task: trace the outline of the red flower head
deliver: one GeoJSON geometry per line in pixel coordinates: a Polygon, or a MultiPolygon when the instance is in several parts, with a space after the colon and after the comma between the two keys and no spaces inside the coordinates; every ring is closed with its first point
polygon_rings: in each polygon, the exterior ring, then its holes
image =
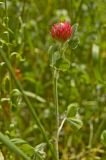
{"type": "Polygon", "coordinates": [[[53,38],[61,41],[65,41],[71,37],[72,33],[72,28],[69,22],[65,22],[63,23],[59,22],[59,23],[53,25],[51,31],[51,33],[53,38]]]}

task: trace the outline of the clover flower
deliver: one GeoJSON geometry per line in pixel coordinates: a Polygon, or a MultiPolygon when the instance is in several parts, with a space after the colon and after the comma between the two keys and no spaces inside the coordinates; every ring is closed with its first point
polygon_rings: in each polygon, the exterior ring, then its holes
{"type": "Polygon", "coordinates": [[[58,23],[53,25],[51,31],[52,37],[57,40],[62,41],[66,42],[64,41],[66,41],[71,37],[72,33],[72,27],[69,22],[62,22],[64,23],[60,22],[58,23]]]}

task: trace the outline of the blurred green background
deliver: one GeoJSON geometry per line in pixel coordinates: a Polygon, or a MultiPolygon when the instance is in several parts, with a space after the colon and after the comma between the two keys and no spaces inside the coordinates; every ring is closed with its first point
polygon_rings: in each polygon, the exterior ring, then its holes
{"type": "MultiPolygon", "coordinates": [[[[8,28],[9,40],[7,34],[7,29],[5,25],[6,21],[6,17],[4,1],[0,1],[0,45],[4,45],[4,51],[8,52],[6,46],[8,42],[9,53],[11,54],[10,60],[17,78],[21,83],[33,106],[36,109],[40,119],[49,136],[53,138],[55,131],[55,108],[53,103],[52,76],[52,71],[49,65],[48,47],[54,43],[50,31],[53,24],[63,20],[70,21],[71,24],[78,23],[79,27],[78,28],[80,43],[77,49],[71,51],[71,56],[69,57],[71,64],[69,71],[60,73],[58,88],[59,92],[59,103],[61,119],[69,103],[76,102],[80,105],[80,114],[83,121],[83,126],[79,131],[71,129],[70,125],[64,125],[63,131],[61,133],[59,145],[60,149],[60,156],[62,160],[105,160],[106,158],[105,148],[100,141],[100,136],[103,130],[106,129],[106,0],[7,0],[8,28]]],[[[23,100],[21,95],[16,87],[15,83],[9,78],[8,70],[4,64],[3,66],[3,61],[0,56],[0,131],[8,135],[11,139],[17,137],[27,140],[33,147],[40,143],[44,142],[43,137],[33,119],[23,100]],[[11,93],[9,92],[11,87],[11,93]]],[[[1,143],[0,148],[6,160],[15,160],[19,159],[2,144],[1,143]]],[[[48,159],[52,159],[48,150],[48,159]]]]}

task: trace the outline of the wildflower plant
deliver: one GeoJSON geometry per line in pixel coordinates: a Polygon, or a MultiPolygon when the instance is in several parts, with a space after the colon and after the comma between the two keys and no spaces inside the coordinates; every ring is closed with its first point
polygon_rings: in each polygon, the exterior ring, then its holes
{"type": "Polygon", "coordinates": [[[41,160],[77,159],[101,159],[106,159],[106,124],[106,111],[105,107],[106,101],[106,70],[105,64],[106,60],[106,50],[105,39],[106,35],[105,0],[99,1],[74,1],[71,3],[67,1],[61,1],[61,7],[57,0],[44,2],[45,1],[25,1],[15,0],[13,1],[5,0],[0,2],[0,85],[0,160],[8,159],[9,160],[21,159],[30,160],[41,160]],[[47,54],[45,54],[50,38],[48,35],[52,37],[52,45],[49,49],[50,65],[53,72],[54,106],[51,102],[46,102],[51,99],[51,80],[49,80],[50,75],[47,61],[47,54]],[[80,46],[76,52],[75,50],[79,43],[78,28],[78,24],[71,25],[70,20],[70,11],[73,17],[77,17],[77,21],[80,22],[81,31],[80,36],[80,46]],[[51,27],[51,32],[48,32],[48,28],[47,23],[51,21],[56,21],[58,22],[51,27]],[[84,125],[81,132],[80,131],[76,132],[82,125],[81,119],[83,119],[84,125]],[[80,111],[82,115],[80,120],[79,109],[79,102],[81,105],[80,111]],[[58,99],[58,92],[61,92],[58,99]],[[50,136],[52,132],[54,137],[50,136]],[[78,51],[78,55],[74,54],[78,51]]]}
{"type": "Polygon", "coordinates": [[[58,146],[59,140],[59,136],[65,122],[67,122],[71,124],[71,128],[72,127],[79,129],[81,128],[82,124],[82,122],[78,114],[78,105],[76,102],[68,105],[67,109],[65,112],[64,117],[60,123],[60,119],[59,111],[58,98],[58,85],[59,73],[62,72],[68,71],[70,67],[71,63],[67,57],[67,49],[74,49],[78,46],[79,42],[78,34],[77,32],[78,24],[71,25],[69,22],[60,22],[58,23],[53,25],[51,29],[51,35],[54,41],[53,45],[49,48],[50,66],[52,67],[53,71],[53,82],[54,98],[54,102],[56,109],[56,127],[55,144],[56,154],[57,160],[59,160],[59,144],[58,146]]]}

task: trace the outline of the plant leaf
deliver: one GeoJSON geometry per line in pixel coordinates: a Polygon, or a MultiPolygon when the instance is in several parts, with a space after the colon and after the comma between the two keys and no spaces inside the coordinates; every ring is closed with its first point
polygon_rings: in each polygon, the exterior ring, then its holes
{"type": "Polygon", "coordinates": [[[77,23],[73,25],[72,28],[72,34],[71,38],[72,38],[76,35],[78,28],[78,23],[77,23]]]}
{"type": "Polygon", "coordinates": [[[93,44],[92,49],[92,53],[93,61],[94,59],[95,63],[99,63],[98,62],[100,58],[99,52],[100,50],[99,46],[95,44],[93,44]]]}
{"type": "Polygon", "coordinates": [[[69,45],[72,49],[76,49],[79,44],[79,38],[77,36],[75,37],[72,39],[71,39],[68,41],[69,45]]]}
{"type": "Polygon", "coordinates": [[[101,135],[101,140],[102,144],[106,147],[106,130],[104,130],[101,135]]]}
{"type": "Polygon", "coordinates": [[[78,103],[71,103],[73,104],[69,104],[67,108],[67,117],[75,117],[78,112],[78,103]]]}
{"type": "Polygon", "coordinates": [[[34,149],[31,145],[27,144],[22,144],[20,147],[23,152],[24,152],[29,156],[33,156],[34,154],[34,149]]]}
{"type": "Polygon", "coordinates": [[[50,65],[53,67],[56,62],[56,60],[60,58],[60,54],[58,50],[58,46],[57,45],[54,45],[50,46],[50,47],[48,51],[49,57],[50,65]]]}
{"type": "Polygon", "coordinates": [[[41,160],[45,159],[46,155],[45,151],[44,151],[46,144],[47,143],[42,143],[40,144],[35,147],[35,151],[36,155],[35,155],[37,159],[43,159],[41,160]]]}
{"type": "Polygon", "coordinates": [[[11,139],[11,143],[12,142],[15,144],[19,145],[19,146],[23,152],[24,151],[28,156],[32,156],[34,153],[34,148],[30,145],[24,140],[20,138],[13,138],[15,139],[11,139]]]}
{"type": "Polygon", "coordinates": [[[70,67],[70,61],[66,59],[61,58],[57,60],[55,66],[55,67],[64,72],[65,71],[67,71],[70,67]]]}
{"type": "Polygon", "coordinates": [[[59,60],[60,59],[60,55],[58,51],[54,52],[54,54],[52,56],[52,65],[55,65],[58,59],[59,60]]]}
{"type": "Polygon", "coordinates": [[[20,138],[13,138],[15,139],[11,139],[11,143],[12,142],[15,144],[23,144],[28,143],[26,141],[20,138]]]}
{"type": "Polygon", "coordinates": [[[67,121],[72,125],[70,126],[74,129],[80,129],[81,128],[83,124],[81,120],[77,118],[67,118],[67,121]]]}

